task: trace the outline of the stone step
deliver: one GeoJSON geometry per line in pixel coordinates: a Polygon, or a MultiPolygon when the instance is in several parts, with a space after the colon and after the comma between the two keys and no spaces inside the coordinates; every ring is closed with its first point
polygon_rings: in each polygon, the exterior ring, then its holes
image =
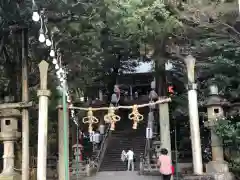
{"type": "Polygon", "coordinates": [[[97,175],[93,177],[89,177],[84,180],[113,180],[111,179],[118,180],[149,180],[160,180],[158,176],[139,176],[137,171],[132,172],[130,171],[119,171],[115,172],[111,171],[112,172],[106,171],[108,172],[101,172],[97,173],[97,175]]]}
{"type": "Polygon", "coordinates": [[[131,147],[134,149],[138,149],[138,147],[145,147],[145,143],[144,145],[143,142],[138,141],[140,142],[136,142],[122,143],[118,142],[118,143],[115,142],[110,144],[108,147],[112,147],[114,149],[118,148],[119,149],[123,148],[124,147],[131,147]],[[138,146],[134,148],[135,147],[132,147],[134,145],[138,145],[138,146]]]}
{"type": "MultiPolygon", "coordinates": [[[[121,147],[121,148],[109,150],[106,151],[106,155],[107,153],[120,154],[121,154],[123,149],[124,150],[126,151],[128,148],[129,147],[121,147]]],[[[134,154],[138,153],[137,154],[142,152],[142,149],[143,151],[145,147],[143,147],[145,146],[141,147],[141,149],[134,149],[132,150],[136,153],[134,154]]]]}
{"type": "Polygon", "coordinates": [[[139,162],[138,156],[139,158],[140,154],[144,152],[145,146],[145,131],[146,123],[143,123],[139,124],[138,129],[136,130],[131,129],[132,123],[133,122],[129,121],[124,123],[121,122],[117,124],[117,127],[116,131],[113,131],[110,140],[109,138],[108,146],[105,153],[100,169],[100,171],[125,171],[127,167],[127,166],[126,162],[122,162],[121,159],[121,154],[122,150],[128,150],[129,148],[133,148],[134,154],[135,152],[137,162],[135,162],[135,165],[138,170],[139,168],[139,162]],[[123,129],[121,130],[117,130],[118,129],[123,129]],[[128,128],[124,128],[127,127],[128,125],[128,128]]]}
{"type": "MultiPolygon", "coordinates": [[[[118,159],[110,159],[112,160],[110,164],[108,160],[107,162],[107,160],[102,162],[102,165],[106,165],[115,164],[125,164],[128,162],[122,162],[120,158],[118,159]]],[[[137,160],[136,159],[135,164],[140,162],[140,160],[137,160]]]]}
{"type": "MultiPolygon", "coordinates": [[[[124,148],[124,147],[121,148],[123,149],[111,150],[107,150],[105,154],[105,156],[109,156],[107,155],[111,156],[115,156],[117,157],[121,156],[122,151],[124,148]]],[[[143,149],[139,149],[137,150],[133,149],[134,153],[136,156],[142,154],[140,153],[144,153],[144,147],[141,148],[143,149]]],[[[125,148],[125,149],[129,149],[127,148],[125,148]]]]}
{"type": "MultiPolygon", "coordinates": [[[[111,166],[107,166],[103,168],[102,167],[100,171],[102,172],[105,171],[126,171],[127,169],[127,164],[123,166],[119,166],[115,165],[114,168],[111,166]]],[[[136,164],[134,168],[135,171],[139,171],[140,170],[139,165],[137,166],[136,164]]]]}
{"type": "MultiPolygon", "coordinates": [[[[107,167],[103,168],[98,172],[112,171],[110,172],[121,171],[127,171],[127,166],[123,166],[125,167],[115,167],[114,169],[110,167],[109,168],[107,167]]],[[[136,167],[135,168],[134,170],[136,171],[139,171],[140,169],[136,167]]]]}
{"type": "Polygon", "coordinates": [[[121,150],[125,148],[133,148],[135,150],[142,149],[144,147],[145,149],[145,143],[144,146],[142,142],[140,142],[138,143],[134,144],[136,143],[131,143],[127,145],[116,144],[112,144],[108,146],[109,151],[110,150],[121,149],[121,150]],[[139,146],[135,146],[135,148],[132,146],[137,145],[139,146]]]}
{"type": "MultiPolygon", "coordinates": [[[[122,150],[126,150],[125,151],[129,148],[127,147],[120,147],[122,148],[109,149],[111,148],[107,149],[106,154],[118,154],[118,155],[122,153],[122,150]]],[[[134,153],[137,154],[142,153],[142,150],[144,150],[145,146],[141,146],[143,147],[138,147],[141,149],[133,149],[134,153]]]]}
{"type": "Polygon", "coordinates": [[[120,142],[118,141],[123,142],[125,142],[126,143],[131,141],[136,142],[141,142],[145,140],[145,137],[142,136],[137,138],[127,137],[119,137],[121,136],[117,137],[116,136],[114,137],[109,138],[112,140],[118,140],[115,142],[120,142]]]}

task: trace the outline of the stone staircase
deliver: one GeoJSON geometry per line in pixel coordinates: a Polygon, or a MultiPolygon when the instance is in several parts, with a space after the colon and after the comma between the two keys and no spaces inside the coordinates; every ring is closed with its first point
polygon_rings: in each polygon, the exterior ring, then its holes
{"type": "Polygon", "coordinates": [[[134,130],[132,129],[132,125],[130,120],[127,119],[124,123],[123,119],[118,125],[117,123],[117,127],[116,131],[113,131],[111,136],[109,140],[108,146],[106,150],[105,155],[101,164],[99,171],[126,171],[127,169],[127,162],[122,162],[121,159],[121,154],[122,150],[128,151],[127,150],[132,147],[135,154],[136,159],[135,166],[135,170],[139,170],[139,166],[140,160],[139,158],[141,153],[144,153],[145,145],[145,130],[146,126],[145,123],[143,123],[139,124],[138,129],[134,130]]]}
{"type": "Polygon", "coordinates": [[[136,173],[138,172],[134,172],[128,171],[130,172],[122,171],[112,172],[114,171],[107,172],[107,171],[105,172],[99,172],[96,176],[84,178],[84,180],[113,180],[111,179],[118,180],[149,180],[158,180],[162,179],[158,176],[140,176],[136,173]]]}

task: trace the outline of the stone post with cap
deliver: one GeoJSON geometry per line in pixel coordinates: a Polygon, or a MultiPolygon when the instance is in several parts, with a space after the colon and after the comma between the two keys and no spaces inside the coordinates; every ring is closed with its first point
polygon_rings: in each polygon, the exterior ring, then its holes
{"type": "Polygon", "coordinates": [[[192,150],[193,166],[193,170],[194,174],[199,175],[203,174],[202,154],[201,145],[200,133],[199,120],[198,108],[197,91],[197,85],[195,81],[195,64],[196,60],[193,56],[189,55],[184,60],[184,61],[186,65],[188,81],[187,89],[188,91],[188,106],[189,112],[190,130],[191,138],[192,150]]]}
{"type": "Polygon", "coordinates": [[[39,98],[39,106],[38,125],[38,141],[37,170],[37,180],[46,180],[47,172],[47,144],[48,124],[48,99],[51,93],[50,92],[47,88],[47,84],[48,68],[49,65],[45,60],[41,61],[39,65],[40,77],[40,88],[37,93],[37,94],[39,98]]]}
{"type": "MultiPolygon", "coordinates": [[[[64,161],[65,163],[64,156],[64,125],[63,110],[63,106],[62,97],[61,95],[63,90],[61,86],[59,86],[57,87],[58,93],[58,103],[57,107],[58,113],[58,180],[64,180],[66,176],[65,177],[66,172],[65,170],[65,166],[64,161]]],[[[67,122],[68,132],[67,132],[69,135],[69,118],[67,118],[67,122]]],[[[69,150],[67,147],[67,152],[66,152],[69,158],[69,150]]],[[[67,144],[69,144],[69,137],[67,140],[67,144]]]]}
{"type": "MultiPolygon", "coordinates": [[[[64,159],[64,135],[63,131],[64,127],[63,114],[62,102],[61,97],[59,97],[58,106],[57,105],[58,113],[58,180],[64,180],[65,176],[65,172],[64,159]]],[[[59,93],[60,95],[60,92],[59,93]]]]}
{"type": "MultiPolygon", "coordinates": [[[[157,153],[157,155],[160,155],[160,149],[163,148],[167,149],[169,153],[170,159],[171,157],[171,141],[170,130],[170,126],[169,109],[168,102],[163,102],[165,103],[160,103],[158,106],[159,119],[160,137],[160,145],[158,141],[153,142],[153,144],[157,153]]],[[[165,99],[165,97],[158,97],[158,94],[155,92],[156,84],[155,78],[151,83],[151,89],[152,89],[149,95],[150,102],[151,101],[165,99]]],[[[153,112],[152,111],[149,115],[150,120],[151,119],[154,118],[153,112]]],[[[155,107],[154,105],[153,107],[149,107],[152,109],[156,108],[155,107]]],[[[148,121],[152,124],[154,122],[152,121],[148,121]]]]}
{"type": "Polygon", "coordinates": [[[211,85],[210,88],[210,93],[205,105],[207,108],[207,113],[208,121],[207,121],[203,124],[210,129],[211,133],[211,141],[212,157],[212,161],[209,162],[206,166],[206,172],[214,175],[215,179],[219,179],[230,180],[232,179],[232,175],[229,172],[228,163],[224,161],[224,155],[223,151],[222,138],[218,137],[214,130],[214,128],[217,124],[218,123],[218,119],[220,119],[224,117],[224,112],[223,108],[229,105],[228,101],[220,97],[218,90],[218,87],[215,85],[211,85]]]}
{"type": "MultiPolygon", "coordinates": [[[[166,148],[168,150],[168,154],[170,157],[171,159],[171,142],[170,125],[169,109],[169,105],[168,102],[164,102],[159,104],[159,112],[160,130],[161,148],[166,148]]],[[[160,97],[159,100],[164,99],[164,97],[160,97]]]]}

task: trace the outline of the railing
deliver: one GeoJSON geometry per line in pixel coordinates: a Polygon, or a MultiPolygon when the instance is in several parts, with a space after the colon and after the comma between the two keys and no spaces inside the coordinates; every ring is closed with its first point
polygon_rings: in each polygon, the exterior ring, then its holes
{"type": "Polygon", "coordinates": [[[143,157],[145,160],[148,154],[148,139],[146,139],[145,142],[145,147],[143,157]]]}
{"type": "Polygon", "coordinates": [[[149,166],[150,164],[150,159],[149,150],[149,146],[150,144],[149,139],[146,139],[145,141],[145,145],[144,154],[143,152],[140,156],[140,169],[139,174],[142,175],[144,171],[146,165],[149,166]]]}
{"type": "MultiPolygon", "coordinates": [[[[57,157],[55,156],[48,156],[47,159],[47,179],[50,180],[56,180],[58,178],[57,161],[57,157]]],[[[30,175],[30,179],[33,180],[35,180],[37,176],[37,157],[33,156],[31,156],[30,159],[30,167],[31,167],[29,171],[30,175]]],[[[21,171],[21,169],[13,169],[20,173],[21,171]]]]}
{"type": "Polygon", "coordinates": [[[92,161],[92,166],[94,166],[96,168],[97,172],[99,171],[100,167],[101,164],[106,150],[109,138],[110,134],[111,136],[110,123],[106,131],[106,133],[105,133],[102,141],[101,144],[100,150],[99,150],[97,155],[93,162],[92,161]]]}
{"type": "Polygon", "coordinates": [[[146,162],[149,166],[150,164],[150,158],[151,160],[150,153],[150,142],[151,144],[150,139],[146,139],[145,150],[144,154],[145,160],[145,164],[146,162]]]}

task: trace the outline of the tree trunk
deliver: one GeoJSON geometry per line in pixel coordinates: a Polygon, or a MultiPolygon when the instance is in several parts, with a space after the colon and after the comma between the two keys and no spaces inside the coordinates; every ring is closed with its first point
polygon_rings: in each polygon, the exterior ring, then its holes
{"type": "Polygon", "coordinates": [[[156,43],[155,48],[155,52],[153,56],[153,57],[155,61],[155,67],[156,89],[159,96],[167,96],[167,83],[166,79],[165,62],[165,52],[166,54],[165,47],[166,49],[165,44],[166,38],[163,38],[160,44],[158,43],[156,43]]]}
{"type": "MultiPolygon", "coordinates": [[[[14,37],[11,44],[10,44],[13,48],[13,52],[12,56],[9,54],[7,49],[6,44],[3,47],[3,53],[5,61],[5,69],[6,74],[9,79],[9,82],[5,96],[12,96],[14,97],[14,101],[16,102],[22,100],[18,97],[20,97],[19,84],[18,82],[20,82],[19,79],[19,69],[17,66],[19,63],[19,58],[21,58],[21,54],[19,54],[19,48],[17,47],[21,47],[19,44],[18,39],[19,41],[19,35],[16,31],[14,34],[14,37]]],[[[5,38],[5,44],[6,42],[7,38],[6,40],[5,38]]]]}
{"type": "Polygon", "coordinates": [[[114,87],[118,82],[118,73],[120,66],[120,57],[117,57],[119,58],[115,60],[116,62],[113,66],[113,70],[110,76],[109,82],[107,86],[107,89],[109,93],[108,98],[109,102],[111,101],[111,97],[114,92],[114,87]]]}
{"type": "Polygon", "coordinates": [[[164,63],[160,62],[162,63],[157,63],[156,66],[156,86],[157,92],[159,96],[167,96],[167,88],[166,75],[164,63]]]}

